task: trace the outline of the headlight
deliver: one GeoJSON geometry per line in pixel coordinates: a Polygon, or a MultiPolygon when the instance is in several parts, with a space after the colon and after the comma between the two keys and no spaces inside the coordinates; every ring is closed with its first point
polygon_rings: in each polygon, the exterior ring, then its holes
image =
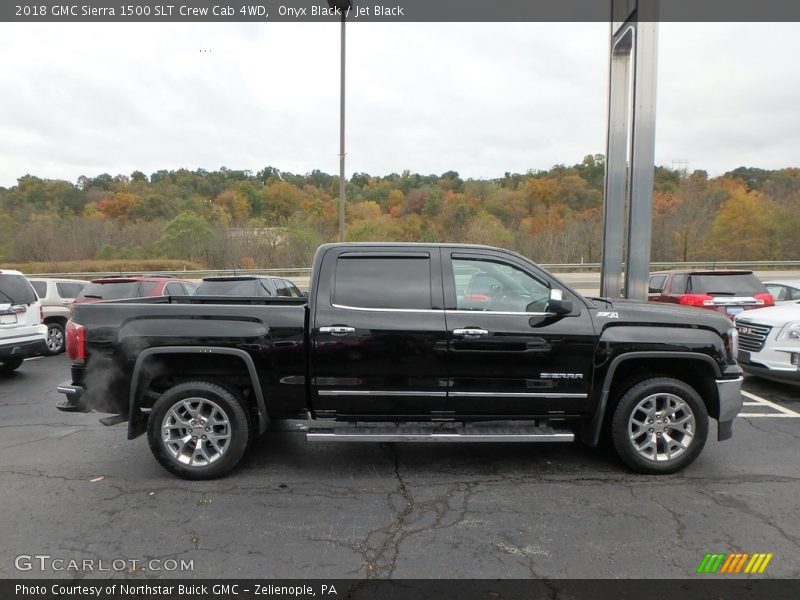
{"type": "Polygon", "coordinates": [[[738,355],[739,337],[738,331],[735,327],[728,330],[725,340],[726,349],[728,353],[728,357],[731,362],[735,361],[738,355]]]}
{"type": "Polygon", "coordinates": [[[800,342],[800,321],[794,321],[786,324],[781,330],[777,337],[777,341],[793,341],[800,342]]]}

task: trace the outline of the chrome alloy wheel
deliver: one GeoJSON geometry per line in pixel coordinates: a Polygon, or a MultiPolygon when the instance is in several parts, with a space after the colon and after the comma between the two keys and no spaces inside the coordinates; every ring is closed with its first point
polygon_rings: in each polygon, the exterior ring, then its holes
{"type": "Polygon", "coordinates": [[[64,332],[60,327],[54,326],[50,326],[48,327],[46,344],[48,349],[51,353],[56,353],[62,351],[64,344],[64,332]]]}
{"type": "Polygon", "coordinates": [[[213,463],[223,456],[230,445],[231,429],[229,417],[218,404],[205,398],[191,397],[182,400],[171,407],[162,420],[162,442],[174,459],[188,467],[203,467],[213,463]]]}
{"type": "Polygon", "coordinates": [[[629,438],[634,448],[642,457],[655,462],[672,460],[684,453],[691,444],[696,431],[695,416],[690,406],[678,396],[670,393],[658,393],[647,396],[639,402],[631,413],[628,423],[629,438]]]}

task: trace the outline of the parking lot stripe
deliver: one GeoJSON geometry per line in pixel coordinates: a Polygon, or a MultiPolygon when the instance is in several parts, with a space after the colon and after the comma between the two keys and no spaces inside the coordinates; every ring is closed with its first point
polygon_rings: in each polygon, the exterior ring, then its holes
{"type": "Polygon", "coordinates": [[[751,413],[743,412],[738,416],[747,417],[762,417],[785,418],[800,418],[800,414],[778,404],[746,391],[742,391],[743,396],[756,402],[744,402],[743,406],[754,406],[759,405],[765,408],[769,408],[779,412],[776,413],[751,413]]]}

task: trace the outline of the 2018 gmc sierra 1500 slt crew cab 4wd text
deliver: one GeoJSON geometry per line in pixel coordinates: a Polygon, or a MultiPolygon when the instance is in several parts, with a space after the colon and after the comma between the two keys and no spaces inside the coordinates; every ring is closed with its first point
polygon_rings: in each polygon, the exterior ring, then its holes
{"type": "Polygon", "coordinates": [[[718,439],[728,439],[741,404],[742,371],[736,363],[736,331],[726,316],[693,308],[584,297],[520,255],[501,249],[464,244],[324,244],[315,254],[308,298],[170,297],[77,304],[67,330],[72,379],[57,388],[67,397],[59,403],[60,410],[110,412],[104,423],[128,421],[128,438],[147,433],[152,452],[165,469],[183,478],[202,479],[221,476],[236,466],[254,437],[267,431],[270,420],[312,419],[305,432],[309,441],[572,441],[576,436],[591,447],[606,438],[629,467],[643,473],[670,473],[682,469],[699,455],[707,438],[710,416],[718,421],[718,439]]]}

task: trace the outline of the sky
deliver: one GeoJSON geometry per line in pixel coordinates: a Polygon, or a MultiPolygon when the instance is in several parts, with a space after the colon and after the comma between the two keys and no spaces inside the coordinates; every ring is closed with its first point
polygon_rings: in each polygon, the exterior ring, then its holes
{"type": "MultiPolygon", "coordinates": [[[[24,174],[76,182],[78,177],[184,168],[259,170],[267,166],[301,174],[315,169],[338,174],[339,80],[339,26],[331,23],[156,23],[1,23],[0,34],[0,186],[10,187],[24,174]]],[[[427,174],[456,170],[464,177],[487,178],[581,162],[585,155],[605,152],[609,27],[607,23],[427,24],[353,23],[347,29],[347,176],[357,171],[380,175],[407,170],[427,174]]],[[[704,169],[714,176],[743,165],[764,168],[800,166],[800,85],[795,62],[800,53],[800,24],[664,23],[659,28],[656,164],[674,168],[704,169]]]]}

